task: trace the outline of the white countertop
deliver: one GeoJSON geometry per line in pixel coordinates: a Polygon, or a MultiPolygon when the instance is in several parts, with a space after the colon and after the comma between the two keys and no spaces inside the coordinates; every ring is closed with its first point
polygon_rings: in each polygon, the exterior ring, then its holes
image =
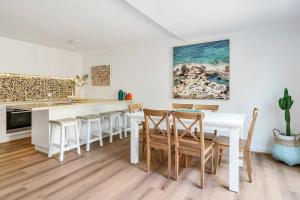
{"type": "Polygon", "coordinates": [[[84,106],[89,105],[110,104],[130,103],[133,100],[127,100],[119,101],[115,99],[81,99],[79,100],[74,101],[76,102],[66,101],[32,101],[12,102],[1,102],[0,107],[5,106],[9,108],[19,109],[35,111],[39,110],[56,109],[70,107],[84,106]]]}

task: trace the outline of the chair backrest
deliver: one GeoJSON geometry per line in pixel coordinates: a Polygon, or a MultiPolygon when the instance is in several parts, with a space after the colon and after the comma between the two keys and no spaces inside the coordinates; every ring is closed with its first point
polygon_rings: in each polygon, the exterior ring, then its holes
{"type": "Polygon", "coordinates": [[[145,121],[145,129],[147,142],[150,142],[152,138],[165,139],[167,138],[169,146],[171,143],[170,136],[171,132],[170,123],[169,117],[171,112],[167,110],[157,110],[147,109],[143,109],[145,121]]]}
{"type": "Polygon", "coordinates": [[[195,104],[194,107],[194,109],[199,110],[206,110],[214,112],[217,112],[219,109],[219,105],[207,105],[199,104],[195,104]]]}
{"type": "Polygon", "coordinates": [[[193,104],[185,104],[177,103],[173,103],[172,106],[173,109],[193,109],[193,104]]]}
{"type": "MultiPolygon", "coordinates": [[[[204,113],[200,112],[196,113],[180,112],[175,111],[171,114],[173,114],[173,120],[175,140],[175,144],[177,147],[184,143],[190,145],[200,145],[200,149],[203,150],[204,148],[204,132],[203,125],[204,113]],[[192,120],[194,121],[188,125],[185,124],[183,120],[187,120],[185,119],[192,120]],[[179,136],[178,129],[178,125],[181,125],[180,129],[184,128],[184,129],[179,136]],[[193,132],[192,127],[196,127],[194,130],[200,130],[193,132]],[[188,138],[184,136],[188,136],[189,139],[185,139],[188,138]]],[[[203,152],[205,151],[200,151],[203,152]]]]}
{"type": "Polygon", "coordinates": [[[252,118],[248,132],[247,141],[247,146],[249,149],[252,141],[252,139],[253,133],[256,122],[257,117],[258,113],[258,109],[256,108],[255,107],[252,114],[252,118]]]}
{"type": "Polygon", "coordinates": [[[129,104],[128,107],[130,113],[136,112],[143,111],[143,109],[144,105],[141,103],[136,103],[134,104],[129,104]]]}

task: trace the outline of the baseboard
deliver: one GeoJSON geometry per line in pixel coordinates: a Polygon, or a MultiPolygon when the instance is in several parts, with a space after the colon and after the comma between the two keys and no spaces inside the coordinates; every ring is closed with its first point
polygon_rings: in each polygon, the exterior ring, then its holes
{"type": "Polygon", "coordinates": [[[18,134],[19,133],[8,134],[6,136],[2,137],[0,137],[0,143],[8,142],[10,141],[26,138],[31,137],[31,131],[26,131],[28,132],[21,132],[18,134]]]}
{"type": "Polygon", "coordinates": [[[255,146],[252,146],[251,149],[252,152],[256,152],[267,153],[271,153],[272,148],[270,147],[255,146]]]}

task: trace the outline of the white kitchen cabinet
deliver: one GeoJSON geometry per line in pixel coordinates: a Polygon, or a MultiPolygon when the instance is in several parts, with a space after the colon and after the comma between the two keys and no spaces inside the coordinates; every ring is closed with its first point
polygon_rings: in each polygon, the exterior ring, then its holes
{"type": "Polygon", "coordinates": [[[0,137],[5,137],[6,135],[6,110],[5,106],[0,106],[0,137]]]}

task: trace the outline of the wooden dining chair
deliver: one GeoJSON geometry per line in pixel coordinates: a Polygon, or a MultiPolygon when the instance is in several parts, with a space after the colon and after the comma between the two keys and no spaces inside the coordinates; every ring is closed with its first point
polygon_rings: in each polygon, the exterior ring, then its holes
{"type": "MultiPolygon", "coordinates": [[[[258,113],[258,109],[256,108],[255,107],[253,111],[251,123],[248,131],[248,135],[246,140],[240,139],[239,144],[240,153],[241,152],[243,152],[243,156],[239,158],[243,160],[244,160],[247,170],[249,181],[251,184],[252,182],[252,163],[251,152],[250,148],[254,129],[258,113]]],[[[216,157],[215,173],[216,173],[217,167],[221,162],[223,149],[228,148],[229,148],[229,137],[223,136],[218,136],[215,141],[216,157]]]]}
{"type": "MultiPolygon", "coordinates": [[[[197,110],[203,110],[207,111],[216,112],[219,110],[219,105],[210,105],[198,104],[194,104],[193,108],[197,110]]],[[[217,130],[213,130],[215,131],[212,133],[205,132],[204,135],[205,139],[208,140],[214,141],[217,135],[217,130]]]]}
{"type": "Polygon", "coordinates": [[[216,112],[219,110],[219,105],[210,105],[198,104],[194,104],[193,107],[194,109],[199,110],[205,110],[209,111],[216,112]]]}
{"type": "Polygon", "coordinates": [[[166,110],[156,110],[144,109],[145,127],[147,146],[147,171],[149,174],[151,167],[151,151],[154,150],[166,151],[168,156],[168,177],[170,180],[171,174],[171,154],[172,146],[174,146],[174,139],[171,135],[170,120],[169,122],[170,111],[166,110]]]}
{"type": "Polygon", "coordinates": [[[172,106],[173,109],[193,109],[193,104],[187,104],[177,103],[173,103],[172,106]]]}
{"type": "Polygon", "coordinates": [[[200,183],[200,188],[204,187],[205,164],[210,158],[211,164],[211,174],[214,170],[213,145],[213,141],[208,141],[204,139],[204,129],[203,125],[204,113],[198,113],[176,112],[176,111],[171,114],[173,114],[173,120],[175,140],[175,178],[177,181],[179,170],[179,159],[180,155],[194,156],[200,158],[200,170],[201,174],[200,183]],[[193,122],[186,125],[185,120],[193,120],[193,122]],[[199,131],[196,132],[192,130],[193,127],[197,127],[199,131]],[[178,131],[179,126],[180,128],[184,127],[184,131],[178,131]]]}
{"type": "MultiPolygon", "coordinates": [[[[144,122],[142,122],[139,124],[140,130],[139,128],[140,142],[142,142],[142,152],[146,151],[145,150],[146,140],[146,136],[144,122]]],[[[129,104],[128,107],[130,113],[138,112],[142,112],[144,107],[145,106],[141,103],[136,103],[134,104],[129,104]]]]}
{"type": "Polygon", "coordinates": [[[143,111],[144,105],[141,103],[137,103],[133,104],[129,104],[128,107],[130,113],[138,112],[143,111]]]}

